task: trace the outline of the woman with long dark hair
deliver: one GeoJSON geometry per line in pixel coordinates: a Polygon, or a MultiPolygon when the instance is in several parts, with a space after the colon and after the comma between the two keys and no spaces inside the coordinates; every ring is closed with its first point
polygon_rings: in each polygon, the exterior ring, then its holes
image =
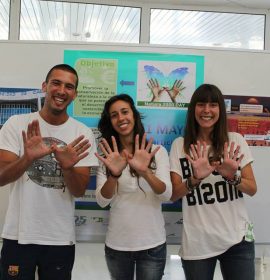
{"type": "Polygon", "coordinates": [[[253,160],[248,145],[242,136],[237,133],[228,132],[225,104],[222,93],[216,86],[209,84],[203,84],[195,90],[188,108],[184,137],[179,137],[173,142],[170,153],[171,173],[173,188],[172,201],[182,198],[183,222],[182,245],[180,251],[184,271],[187,280],[212,280],[217,260],[219,260],[223,278],[227,280],[237,280],[241,279],[250,280],[255,280],[254,257],[254,239],[252,229],[253,227],[249,219],[244,202],[244,193],[251,196],[256,193],[257,188],[251,165],[253,160]]]}
{"type": "Polygon", "coordinates": [[[96,155],[101,163],[97,173],[97,184],[96,197],[98,204],[102,207],[110,206],[110,213],[108,229],[105,244],[105,253],[107,265],[112,279],[117,280],[133,280],[135,272],[137,280],[157,280],[162,279],[166,261],[166,236],[163,216],[161,210],[161,203],[170,199],[172,192],[170,177],[169,159],[165,147],[153,145],[151,139],[147,141],[140,114],[137,110],[131,97],[125,93],[111,97],[105,104],[98,127],[102,137],[99,146],[104,156],[96,155]]]}

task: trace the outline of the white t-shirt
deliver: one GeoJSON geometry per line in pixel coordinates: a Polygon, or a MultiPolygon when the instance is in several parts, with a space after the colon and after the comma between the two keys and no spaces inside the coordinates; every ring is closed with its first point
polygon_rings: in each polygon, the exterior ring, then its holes
{"type": "MultiPolygon", "coordinates": [[[[152,189],[146,181],[140,177],[138,186],[137,177],[132,177],[128,167],[123,170],[122,175],[118,181],[118,186],[112,199],[106,199],[101,194],[101,190],[107,179],[105,174],[106,170],[104,165],[100,166],[97,173],[97,184],[96,197],[98,204],[102,207],[111,205],[108,229],[105,242],[107,246],[115,250],[128,251],[136,251],[143,250],[155,247],[166,242],[166,235],[163,215],[161,209],[161,205],[162,201],[169,201],[172,193],[172,189],[169,170],[170,171],[168,153],[162,145],[159,150],[155,155],[156,165],[155,175],[167,186],[163,193],[158,195],[154,193],[152,189]]],[[[156,147],[153,144],[153,149],[156,147]]]]}
{"type": "MultiPolygon", "coordinates": [[[[211,175],[204,179],[195,191],[186,195],[182,200],[183,218],[183,222],[182,245],[180,250],[180,254],[183,259],[190,260],[209,258],[221,254],[234,245],[240,242],[246,234],[248,224],[250,223],[244,201],[243,193],[227,183],[217,172],[213,172],[211,175]]],[[[186,158],[183,146],[184,142],[184,138],[180,137],[173,141],[170,153],[170,157],[171,171],[180,175],[184,181],[192,174],[191,166],[186,158]]],[[[229,133],[229,142],[235,141],[236,146],[240,144],[240,154],[245,154],[241,164],[241,168],[253,161],[248,145],[242,136],[237,133],[229,133]]]]}
{"type": "MultiPolygon", "coordinates": [[[[63,245],[71,245],[75,243],[74,208],[74,200],[68,189],[64,187],[63,175],[58,164],[52,155],[48,155],[34,162],[23,175],[16,181],[10,183],[10,190],[9,203],[2,235],[2,237],[13,240],[17,240],[21,244],[63,245]]],[[[0,149],[9,151],[21,157],[24,153],[24,149],[22,137],[22,130],[27,131],[27,125],[34,120],[39,120],[41,134],[45,143],[57,143],[57,145],[65,145],[70,143],[79,136],[83,135],[90,140],[91,145],[88,156],[77,163],[76,167],[83,166],[88,167],[93,166],[97,166],[98,162],[94,154],[96,150],[95,140],[91,129],[81,123],[70,117],[64,124],[57,126],[51,125],[45,122],[40,116],[38,112],[13,116],[5,123],[0,132],[0,149]]]]}

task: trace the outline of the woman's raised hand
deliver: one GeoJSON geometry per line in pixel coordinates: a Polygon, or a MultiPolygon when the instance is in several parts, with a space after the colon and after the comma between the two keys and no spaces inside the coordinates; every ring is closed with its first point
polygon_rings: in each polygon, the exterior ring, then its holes
{"type": "Polygon", "coordinates": [[[234,176],[237,171],[242,159],[243,159],[244,155],[242,153],[239,157],[240,146],[238,145],[234,150],[235,144],[236,143],[232,142],[231,143],[229,147],[227,141],[224,145],[224,156],[223,161],[219,164],[217,164],[215,168],[218,173],[225,178],[230,180],[234,178],[234,176]]]}
{"type": "Polygon", "coordinates": [[[112,175],[116,176],[120,175],[126,166],[127,165],[127,161],[126,156],[124,153],[120,154],[118,150],[117,144],[114,136],[112,136],[112,147],[113,145],[112,149],[104,137],[99,144],[99,146],[104,155],[104,157],[100,156],[98,153],[94,153],[99,160],[103,162],[105,166],[109,169],[112,174],[112,175]]]}
{"type": "Polygon", "coordinates": [[[196,179],[201,179],[201,180],[207,177],[215,170],[215,166],[212,166],[209,161],[208,156],[206,145],[206,143],[204,142],[197,141],[197,144],[195,145],[192,144],[190,147],[191,153],[190,155],[186,155],[186,157],[191,164],[193,170],[193,174],[196,179]]]}
{"type": "Polygon", "coordinates": [[[126,150],[124,151],[126,155],[128,163],[132,169],[133,168],[139,175],[143,175],[149,170],[148,168],[151,160],[160,148],[159,146],[157,147],[152,151],[151,150],[153,139],[151,137],[146,146],[146,134],[145,132],[142,138],[141,145],[139,142],[139,135],[136,135],[135,140],[135,150],[133,155],[128,153],[126,150]]]}

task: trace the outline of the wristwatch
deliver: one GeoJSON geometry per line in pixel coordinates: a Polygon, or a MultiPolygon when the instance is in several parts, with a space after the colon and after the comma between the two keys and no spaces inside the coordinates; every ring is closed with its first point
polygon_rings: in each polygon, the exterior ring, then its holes
{"type": "Polygon", "coordinates": [[[231,185],[236,186],[240,185],[241,181],[241,174],[235,173],[234,177],[232,178],[234,179],[230,179],[224,178],[227,183],[231,185]]]}

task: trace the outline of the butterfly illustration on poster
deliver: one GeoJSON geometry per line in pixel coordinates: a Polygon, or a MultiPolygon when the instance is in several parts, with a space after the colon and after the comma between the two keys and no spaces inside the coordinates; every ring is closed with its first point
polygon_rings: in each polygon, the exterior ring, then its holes
{"type": "Polygon", "coordinates": [[[138,106],[171,108],[174,107],[187,107],[192,93],[195,89],[195,84],[196,74],[195,76],[196,67],[195,63],[164,61],[138,61],[138,85],[137,104],[138,106]]]}

